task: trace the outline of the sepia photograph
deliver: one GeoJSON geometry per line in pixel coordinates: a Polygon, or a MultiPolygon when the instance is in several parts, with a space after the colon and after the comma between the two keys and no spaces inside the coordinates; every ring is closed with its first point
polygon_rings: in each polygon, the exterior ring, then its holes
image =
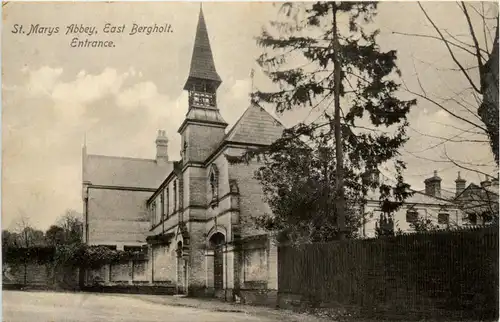
{"type": "Polygon", "coordinates": [[[245,1],[88,1],[2,1],[1,137],[2,322],[116,321],[260,321],[499,321],[499,5],[497,1],[398,1],[268,2],[245,1]]]}

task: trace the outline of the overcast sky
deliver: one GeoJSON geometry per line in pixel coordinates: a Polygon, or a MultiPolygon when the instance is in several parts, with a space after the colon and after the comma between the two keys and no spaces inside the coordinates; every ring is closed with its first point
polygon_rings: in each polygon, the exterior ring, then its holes
{"type": "MultiPolygon", "coordinates": [[[[171,159],[179,159],[180,139],[177,130],[187,110],[187,99],[182,90],[188,72],[199,9],[198,3],[10,3],[4,8],[2,37],[2,226],[10,229],[21,216],[28,216],[35,226],[45,229],[69,208],[81,211],[81,150],[85,132],[89,153],[146,158],[154,158],[157,129],[165,129],[170,140],[169,151],[171,159]],[[97,27],[98,34],[88,38],[114,41],[115,48],[71,48],[70,43],[74,36],[66,35],[66,26],[73,24],[97,27]],[[127,35],[133,23],[149,26],[171,24],[172,33],[144,35],[127,35]],[[27,36],[31,23],[60,28],[59,33],[50,36],[41,34],[27,36]],[[101,32],[106,23],[127,28],[124,34],[107,35],[101,32]],[[24,26],[26,34],[13,33],[15,23],[24,26]]],[[[257,47],[254,38],[270,19],[276,18],[277,8],[269,3],[205,3],[203,6],[216,66],[223,82],[219,90],[218,103],[224,118],[232,125],[248,105],[248,95],[251,89],[250,72],[261,49],[257,47]]],[[[425,89],[443,98],[468,87],[459,73],[440,70],[452,67],[445,47],[440,42],[392,34],[392,31],[433,34],[417,3],[381,3],[376,23],[381,30],[379,41],[383,49],[396,49],[405,82],[414,90],[420,90],[414,74],[417,69],[425,89]]],[[[421,99],[410,115],[412,137],[402,153],[408,164],[407,179],[414,188],[423,189],[423,180],[437,170],[443,179],[442,187],[453,191],[458,169],[449,163],[428,161],[442,159],[444,145],[449,154],[458,159],[471,163],[491,164],[492,158],[488,145],[449,143],[431,147],[440,141],[418,133],[448,137],[459,133],[453,126],[464,128],[463,124],[421,99]]],[[[441,26],[456,34],[468,33],[464,18],[455,3],[425,3],[431,14],[441,26]]],[[[290,125],[307,117],[307,112],[301,111],[278,116],[285,124],[290,125]]],[[[265,76],[257,69],[255,77],[255,87],[269,86],[265,76]]],[[[478,183],[482,178],[462,170],[462,177],[478,183]]],[[[466,65],[475,65],[472,58],[464,57],[466,65]]],[[[483,171],[491,171],[492,167],[484,167],[483,171]]]]}

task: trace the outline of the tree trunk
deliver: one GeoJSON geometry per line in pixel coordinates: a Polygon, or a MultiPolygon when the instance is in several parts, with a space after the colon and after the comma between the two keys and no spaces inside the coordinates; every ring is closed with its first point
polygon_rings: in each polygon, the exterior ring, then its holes
{"type": "Polygon", "coordinates": [[[499,57],[498,43],[499,31],[497,22],[495,37],[492,51],[485,65],[483,65],[480,71],[481,81],[481,91],[483,95],[483,100],[478,110],[479,115],[486,127],[490,141],[492,151],[497,165],[499,164],[499,113],[499,77],[498,73],[499,57]]]}
{"type": "Polygon", "coordinates": [[[344,239],[346,230],[345,227],[345,205],[343,175],[343,155],[342,138],[340,112],[340,95],[341,73],[341,69],[339,57],[339,51],[340,47],[338,38],[337,25],[337,7],[335,3],[333,3],[333,32],[334,62],[334,132],[336,148],[336,189],[337,193],[336,204],[337,221],[339,233],[339,239],[344,239]]]}

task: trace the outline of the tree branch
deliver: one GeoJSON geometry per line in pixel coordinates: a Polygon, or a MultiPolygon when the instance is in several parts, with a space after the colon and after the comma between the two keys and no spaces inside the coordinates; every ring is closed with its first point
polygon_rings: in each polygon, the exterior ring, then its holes
{"type": "Polygon", "coordinates": [[[420,34],[411,33],[407,33],[392,31],[392,34],[396,34],[400,35],[417,37],[434,39],[436,40],[443,41],[448,44],[463,50],[464,51],[474,56],[475,56],[475,53],[469,49],[468,49],[463,46],[457,44],[446,39],[443,39],[439,37],[430,35],[420,34]]]}
{"type": "MultiPolygon", "coordinates": [[[[484,2],[481,2],[481,12],[480,16],[482,17],[483,25],[483,34],[485,41],[485,48],[487,53],[489,53],[487,34],[486,30],[487,26],[485,17],[484,6],[484,2]]],[[[476,9],[474,8],[473,8],[474,10],[476,9]]]]}
{"type": "Polygon", "coordinates": [[[475,85],[470,76],[456,57],[448,42],[440,30],[433,21],[428,14],[419,1],[418,4],[421,9],[428,20],[432,25],[436,31],[440,36],[442,40],[446,46],[451,57],[455,63],[460,69],[471,85],[474,89],[476,92],[481,93],[480,89],[475,85]]]}
{"type": "Polygon", "coordinates": [[[445,126],[451,127],[458,130],[463,131],[467,133],[475,134],[485,136],[487,136],[488,135],[483,132],[475,131],[465,130],[461,128],[457,127],[453,125],[440,122],[434,121],[430,121],[433,123],[439,124],[445,126]]]}
{"type": "MultiPolygon", "coordinates": [[[[444,29],[444,32],[450,37],[460,43],[466,46],[468,46],[474,49],[474,50],[478,49],[473,45],[469,44],[461,40],[456,36],[452,35],[448,30],[444,29]]],[[[479,48],[480,51],[486,54],[488,54],[488,52],[481,48],[479,48]]],[[[474,56],[476,56],[476,54],[474,53],[471,54],[474,56]]],[[[483,58],[485,57],[480,56],[483,58]]]]}
{"type": "Polygon", "coordinates": [[[444,105],[438,102],[433,99],[419,93],[412,91],[408,88],[404,82],[402,83],[405,84],[405,90],[410,93],[426,100],[432,103],[441,108],[448,113],[456,118],[461,120],[482,130],[487,133],[487,131],[484,127],[456,114],[448,109],[448,108],[444,107],[444,105]]]}
{"type": "Polygon", "coordinates": [[[470,33],[472,37],[476,51],[476,56],[480,72],[483,68],[483,65],[482,58],[480,50],[479,43],[476,36],[469,14],[464,2],[461,2],[462,8],[468,24],[470,33]]]}

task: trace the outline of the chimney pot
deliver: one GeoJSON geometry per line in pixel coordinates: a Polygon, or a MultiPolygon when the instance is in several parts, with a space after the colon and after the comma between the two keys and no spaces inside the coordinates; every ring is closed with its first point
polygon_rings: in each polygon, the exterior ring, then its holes
{"type": "Polygon", "coordinates": [[[458,171],[458,175],[456,181],[455,179],[456,187],[456,192],[455,196],[457,197],[459,195],[465,190],[466,180],[465,181],[462,177],[461,179],[460,171],[458,171]]]}
{"type": "Polygon", "coordinates": [[[441,197],[441,179],[437,174],[437,170],[434,170],[434,174],[433,177],[424,180],[425,188],[425,193],[432,196],[437,197],[441,197]]]}
{"type": "Polygon", "coordinates": [[[156,140],[156,152],[157,150],[156,157],[156,161],[159,162],[163,161],[164,162],[168,161],[168,140],[166,136],[166,131],[164,130],[158,130],[158,136],[156,140]]]}

